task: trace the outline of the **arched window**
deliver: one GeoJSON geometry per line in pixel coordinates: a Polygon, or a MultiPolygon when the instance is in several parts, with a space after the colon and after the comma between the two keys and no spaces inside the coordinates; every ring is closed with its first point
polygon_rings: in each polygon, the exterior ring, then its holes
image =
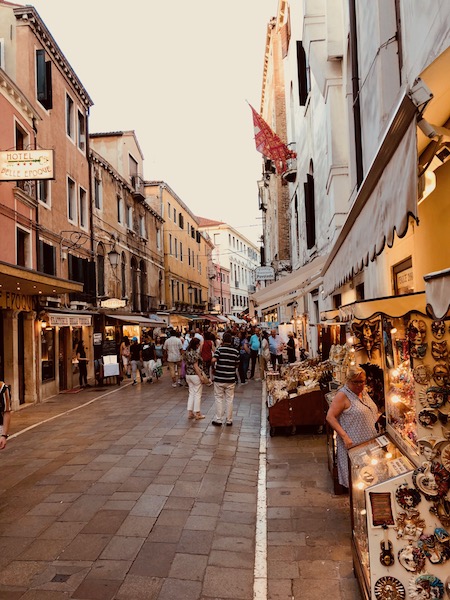
{"type": "Polygon", "coordinates": [[[139,291],[138,270],[139,272],[137,261],[134,256],[131,260],[131,301],[132,311],[139,312],[139,291]]]}
{"type": "Polygon", "coordinates": [[[105,296],[105,250],[103,245],[100,242],[97,247],[97,296],[101,297],[105,296]]]}
{"type": "Polygon", "coordinates": [[[146,265],[144,260],[141,260],[139,264],[140,272],[140,309],[142,313],[148,311],[148,306],[149,300],[147,292],[147,280],[146,265]]]}

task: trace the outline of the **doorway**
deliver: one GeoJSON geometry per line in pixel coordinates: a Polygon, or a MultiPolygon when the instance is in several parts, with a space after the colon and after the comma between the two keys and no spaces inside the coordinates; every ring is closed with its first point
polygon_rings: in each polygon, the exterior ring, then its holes
{"type": "Polygon", "coordinates": [[[18,344],[17,348],[18,352],[17,356],[18,364],[18,393],[19,405],[25,404],[25,375],[24,360],[25,354],[24,331],[24,313],[20,312],[18,316],[18,344]]]}
{"type": "Polygon", "coordinates": [[[68,390],[67,364],[67,335],[69,330],[68,327],[61,327],[59,330],[58,340],[59,344],[59,390],[68,390]]]}

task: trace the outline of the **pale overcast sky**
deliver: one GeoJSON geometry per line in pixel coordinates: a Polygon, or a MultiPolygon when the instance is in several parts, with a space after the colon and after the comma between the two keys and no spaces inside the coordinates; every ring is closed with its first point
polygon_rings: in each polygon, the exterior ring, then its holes
{"type": "Polygon", "coordinates": [[[90,122],[91,133],[134,129],[144,155],[144,177],[149,180],[165,180],[196,215],[226,221],[255,243],[261,234],[261,222],[257,196],[257,181],[261,174],[261,156],[255,149],[251,111],[247,101],[259,111],[267,25],[271,17],[276,15],[278,0],[36,0],[30,2],[38,12],[93,100],[90,122]]]}

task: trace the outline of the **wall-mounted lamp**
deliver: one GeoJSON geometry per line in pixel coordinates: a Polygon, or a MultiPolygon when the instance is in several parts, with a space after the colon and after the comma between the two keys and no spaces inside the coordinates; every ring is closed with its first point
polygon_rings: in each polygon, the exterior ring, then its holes
{"type": "Polygon", "coordinates": [[[120,255],[116,250],[114,246],[110,252],[108,252],[108,258],[110,263],[113,268],[115,268],[119,265],[120,255]]]}
{"type": "Polygon", "coordinates": [[[47,327],[47,323],[45,321],[41,321],[41,330],[44,331],[47,327]]]}
{"type": "Polygon", "coordinates": [[[188,288],[188,292],[191,293],[192,293],[194,288],[193,288],[191,284],[189,284],[188,288]]]}

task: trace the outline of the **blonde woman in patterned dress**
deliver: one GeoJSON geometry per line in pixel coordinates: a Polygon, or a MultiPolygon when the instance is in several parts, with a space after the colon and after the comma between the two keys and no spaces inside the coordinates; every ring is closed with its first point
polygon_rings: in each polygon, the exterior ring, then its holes
{"type": "Polygon", "coordinates": [[[330,405],[326,419],[329,424],[337,433],[337,462],[339,483],[345,487],[349,487],[348,458],[347,450],[353,446],[367,441],[375,437],[377,433],[375,424],[379,416],[377,407],[365,390],[366,374],[361,367],[353,367],[348,372],[345,385],[337,392],[330,405]]]}

